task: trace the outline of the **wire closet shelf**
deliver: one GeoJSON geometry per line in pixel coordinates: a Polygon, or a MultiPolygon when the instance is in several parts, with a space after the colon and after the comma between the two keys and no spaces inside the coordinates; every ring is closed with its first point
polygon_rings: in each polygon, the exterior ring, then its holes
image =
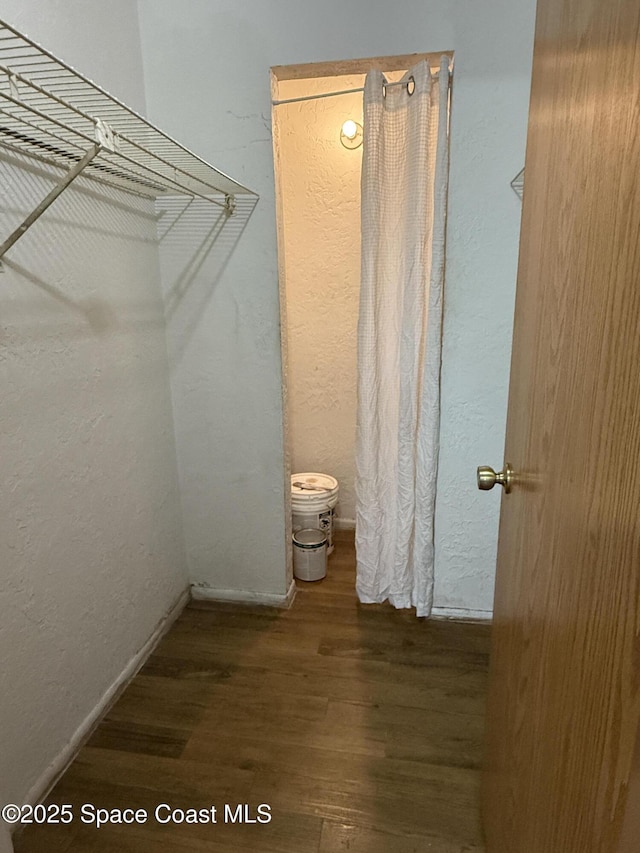
{"type": "Polygon", "coordinates": [[[13,235],[0,246],[0,258],[68,185],[80,174],[148,198],[173,195],[204,199],[232,214],[235,208],[235,195],[242,194],[258,198],[257,194],[209,164],[104,90],[0,19],[0,146],[9,151],[25,154],[66,170],[58,185],[33,212],[13,235]]]}

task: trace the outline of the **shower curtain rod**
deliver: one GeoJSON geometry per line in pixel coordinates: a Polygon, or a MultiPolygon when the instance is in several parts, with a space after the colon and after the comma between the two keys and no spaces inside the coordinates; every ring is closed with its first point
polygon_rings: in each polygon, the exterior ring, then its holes
{"type": "MultiPolygon", "coordinates": [[[[280,100],[272,100],[272,105],[274,106],[305,101],[325,98],[355,93],[364,92],[364,87],[360,87],[351,89],[307,96],[280,100]]],[[[407,85],[408,81],[401,80],[395,82],[387,83],[386,86],[390,87],[402,85],[407,85]]],[[[439,77],[439,72],[435,72],[434,76],[437,80],[439,77]]]]}

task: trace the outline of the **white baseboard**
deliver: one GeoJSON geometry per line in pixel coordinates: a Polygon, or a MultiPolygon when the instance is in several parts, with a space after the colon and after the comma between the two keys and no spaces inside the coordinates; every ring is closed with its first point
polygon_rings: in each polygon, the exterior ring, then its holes
{"type": "Polygon", "coordinates": [[[150,637],[143,646],[133,657],[111,685],[105,692],[97,704],[81,724],[58,756],[53,760],[31,788],[23,802],[34,805],[44,799],[74,759],[79,751],[92,734],[97,726],[142,667],[158,643],[167,632],[181,613],[190,599],[190,589],[185,589],[166,614],[159,621],[150,637]]]}
{"type": "Polygon", "coordinates": [[[296,593],[295,582],[292,581],[287,592],[283,595],[268,593],[252,592],[244,590],[238,590],[218,589],[204,586],[192,585],[191,591],[193,600],[229,602],[290,608],[296,593]]]}
{"type": "Polygon", "coordinates": [[[338,517],[334,517],[333,521],[333,525],[336,530],[355,530],[356,523],[355,519],[338,517]]]}
{"type": "Polygon", "coordinates": [[[481,621],[492,621],[493,611],[481,610],[464,609],[445,607],[432,607],[431,618],[442,619],[481,621]]]}

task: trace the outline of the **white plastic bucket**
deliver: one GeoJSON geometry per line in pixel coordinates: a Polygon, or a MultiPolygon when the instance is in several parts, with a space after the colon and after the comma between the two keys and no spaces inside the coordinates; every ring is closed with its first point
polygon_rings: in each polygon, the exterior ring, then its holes
{"type": "Polygon", "coordinates": [[[331,554],[334,550],[333,539],[333,523],[335,508],[338,501],[339,485],[336,479],[326,474],[311,472],[292,474],[291,481],[292,526],[294,533],[300,530],[313,528],[321,530],[327,534],[327,554],[331,554]]]}
{"type": "Polygon", "coordinates": [[[316,529],[302,529],[293,534],[293,556],[294,576],[298,579],[305,581],[315,581],[326,577],[327,549],[327,537],[323,531],[316,529]]]}

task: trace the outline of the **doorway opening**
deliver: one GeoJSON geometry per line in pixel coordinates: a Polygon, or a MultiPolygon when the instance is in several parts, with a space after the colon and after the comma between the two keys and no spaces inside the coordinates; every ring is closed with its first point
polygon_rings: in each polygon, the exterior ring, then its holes
{"type": "Polygon", "coordinates": [[[339,498],[334,517],[335,530],[354,530],[356,514],[355,482],[356,358],[360,271],[360,178],[362,161],[363,89],[366,73],[373,68],[382,71],[389,82],[400,80],[407,70],[423,59],[437,69],[443,52],[277,67],[271,69],[273,109],[272,114],[275,164],[285,426],[286,543],[291,541],[291,472],[323,472],[338,479],[339,498]],[[329,93],[341,93],[330,97],[318,97],[329,93]]]}

